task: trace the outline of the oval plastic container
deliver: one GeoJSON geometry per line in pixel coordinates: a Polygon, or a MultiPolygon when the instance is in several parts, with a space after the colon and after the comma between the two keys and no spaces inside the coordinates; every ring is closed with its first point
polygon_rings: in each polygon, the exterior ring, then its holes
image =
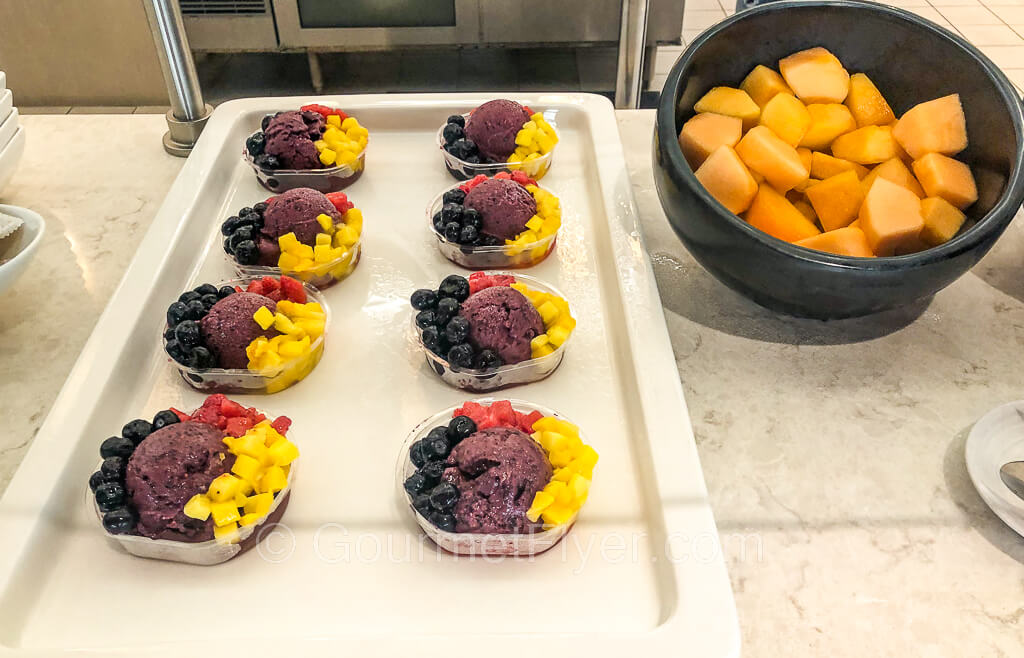
{"type": "MultiPolygon", "coordinates": [[[[312,371],[321,360],[330,323],[330,310],[323,296],[309,285],[304,285],[308,300],[320,304],[326,314],[326,325],[324,333],[312,343],[310,353],[298,359],[283,363],[279,368],[269,372],[255,372],[245,369],[224,369],[220,368],[196,369],[179,363],[167,355],[173,365],[189,385],[198,390],[209,393],[271,394],[285,389],[300,381],[312,371]]],[[[221,282],[218,287],[227,285],[246,287],[248,283],[262,276],[250,276],[221,282]]],[[[162,343],[166,351],[166,339],[162,339],[162,343]]],[[[165,323],[164,332],[168,328],[165,323]]],[[[268,273],[276,276],[280,274],[268,273]]]]}
{"type": "Polygon", "coordinates": [[[460,183],[447,188],[435,197],[426,208],[426,219],[428,230],[437,240],[439,251],[449,260],[467,269],[484,270],[492,269],[496,270],[528,268],[541,262],[555,249],[558,232],[542,239],[524,246],[501,245],[491,246],[468,246],[449,241],[433,228],[433,216],[443,206],[443,195],[450,190],[458,188],[460,183]]]}
{"type": "MultiPolygon", "coordinates": [[[[324,264],[328,270],[325,274],[316,274],[312,272],[291,272],[286,275],[320,291],[324,290],[348,277],[354,270],[358,264],[361,257],[361,245],[362,235],[360,232],[360,238],[349,250],[345,257],[324,264]]],[[[240,277],[259,278],[266,276],[278,277],[282,275],[280,267],[241,264],[231,257],[227,256],[228,260],[232,263],[240,277]]]]}
{"type": "MultiPolygon", "coordinates": [[[[400,504],[408,509],[427,536],[443,550],[458,555],[501,557],[524,557],[542,553],[552,548],[569,532],[576,521],[578,514],[563,524],[531,533],[509,534],[456,533],[440,530],[411,506],[411,498],[402,486],[404,482],[416,469],[409,456],[409,450],[414,442],[424,437],[433,427],[447,424],[458,407],[451,407],[422,421],[410,432],[402,446],[396,469],[396,489],[400,504]]],[[[522,413],[539,411],[546,416],[554,416],[570,422],[571,420],[544,406],[521,400],[510,399],[513,408],[522,413]]],[[[488,397],[473,400],[482,404],[491,404],[497,399],[488,397]]]]}
{"type": "Polygon", "coordinates": [[[130,554],[139,557],[177,562],[201,566],[211,566],[225,562],[249,550],[258,544],[281,519],[289,503],[291,490],[296,476],[299,458],[291,464],[287,486],[276,495],[267,515],[256,524],[239,528],[240,539],[238,543],[227,544],[219,542],[215,539],[201,542],[191,542],[149,538],[139,535],[109,533],[102,527],[102,514],[95,502],[95,498],[87,484],[86,489],[87,504],[96,516],[99,529],[110,542],[114,543],[130,554]]]}
{"type": "MultiPolygon", "coordinates": [[[[442,124],[437,132],[437,143],[447,170],[451,176],[460,181],[468,180],[480,174],[491,176],[502,171],[509,171],[522,170],[535,180],[541,179],[549,170],[557,145],[549,152],[528,163],[515,164],[506,162],[476,164],[467,162],[456,157],[444,149],[445,141],[442,133],[446,124],[442,124]]],[[[468,119],[470,113],[464,113],[463,117],[468,119]]]]}
{"type": "MultiPolygon", "coordinates": [[[[428,365],[444,382],[454,387],[471,392],[480,393],[492,391],[511,386],[536,382],[549,376],[559,367],[574,332],[569,335],[565,342],[548,355],[531,359],[514,364],[504,365],[493,371],[487,372],[479,370],[453,368],[448,361],[425,347],[421,338],[422,332],[415,324],[415,310],[412,317],[412,327],[418,346],[422,349],[428,365]]],[[[532,289],[553,294],[566,300],[562,293],[553,287],[532,276],[499,271],[486,273],[490,275],[508,275],[532,289]]],[[[575,316],[570,303],[570,313],[575,316]]]]}
{"type": "Polygon", "coordinates": [[[355,165],[342,165],[323,169],[301,170],[277,169],[262,169],[255,163],[252,155],[243,146],[243,158],[255,173],[258,180],[263,187],[275,193],[280,193],[291,189],[303,187],[315,189],[325,194],[342,190],[358,180],[365,169],[366,148],[359,154],[355,165]]]}

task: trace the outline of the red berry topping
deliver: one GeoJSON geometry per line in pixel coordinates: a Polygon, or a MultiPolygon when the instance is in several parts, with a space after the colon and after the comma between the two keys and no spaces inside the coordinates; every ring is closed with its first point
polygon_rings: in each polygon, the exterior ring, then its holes
{"type": "Polygon", "coordinates": [[[494,176],[495,179],[512,179],[512,175],[508,172],[504,171],[503,171],[496,173],[494,176]]]}
{"type": "Polygon", "coordinates": [[[525,187],[527,185],[537,185],[536,181],[528,176],[525,172],[521,171],[516,171],[511,173],[511,179],[516,182],[525,187]]]}
{"type": "Polygon", "coordinates": [[[536,113],[528,106],[524,104],[523,107],[527,112],[530,116],[531,116],[536,113]]]}
{"type": "Polygon", "coordinates": [[[459,186],[459,189],[468,194],[475,187],[485,180],[487,180],[487,175],[479,174],[472,179],[466,182],[459,186]]]}
{"type": "Polygon", "coordinates": [[[470,417],[477,426],[478,430],[488,429],[494,427],[508,427],[521,430],[527,433],[533,433],[532,425],[544,415],[537,411],[527,414],[523,414],[514,410],[509,400],[495,401],[490,407],[474,402],[465,402],[463,406],[453,412],[453,417],[464,415],[470,417]]]}
{"type": "Polygon", "coordinates": [[[307,295],[302,283],[288,276],[281,276],[280,281],[280,289],[285,299],[294,303],[303,304],[307,303],[307,295]]]}
{"type": "Polygon", "coordinates": [[[258,294],[264,294],[265,292],[262,280],[258,279],[257,280],[251,281],[246,288],[246,292],[258,294]]]}
{"type": "Polygon", "coordinates": [[[533,424],[542,418],[543,414],[538,411],[534,411],[524,416],[520,415],[521,422],[520,427],[524,432],[531,433],[533,432],[533,424]]]}
{"type": "Polygon", "coordinates": [[[468,279],[470,286],[470,294],[474,294],[487,288],[502,286],[507,287],[516,281],[514,277],[509,275],[489,275],[483,272],[478,271],[471,274],[468,279]]]}
{"type": "Polygon", "coordinates": [[[227,434],[235,437],[239,437],[246,433],[250,429],[255,425],[249,417],[235,417],[227,419],[224,429],[227,434]]]}
{"type": "Polygon", "coordinates": [[[244,291],[243,290],[241,287],[237,285],[235,286],[234,287],[235,291],[239,293],[244,291]]]}
{"type": "Polygon", "coordinates": [[[221,415],[227,418],[232,418],[246,415],[246,408],[242,405],[229,399],[225,399],[221,404],[220,411],[221,415]]]}
{"type": "Polygon", "coordinates": [[[261,279],[263,287],[264,293],[265,294],[269,293],[267,292],[275,291],[280,289],[280,284],[278,280],[272,277],[266,276],[261,279]]]}
{"type": "Polygon", "coordinates": [[[346,213],[350,209],[355,206],[348,199],[347,195],[342,192],[333,192],[325,195],[329,201],[333,204],[337,211],[342,214],[346,213]]]}
{"type": "Polygon", "coordinates": [[[276,431],[282,435],[285,435],[292,423],[291,419],[285,416],[280,416],[273,421],[271,425],[276,431]]]}
{"type": "Polygon", "coordinates": [[[175,408],[171,407],[170,410],[178,416],[180,422],[184,422],[192,419],[192,417],[188,414],[175,408]]]}
{"type": "Polygon", "coordinates": [[[283,294],[281,290],[277,289],[265,293],[264,296],[271,300],[275,302],[280,302],[283,298],[283,294]]]}

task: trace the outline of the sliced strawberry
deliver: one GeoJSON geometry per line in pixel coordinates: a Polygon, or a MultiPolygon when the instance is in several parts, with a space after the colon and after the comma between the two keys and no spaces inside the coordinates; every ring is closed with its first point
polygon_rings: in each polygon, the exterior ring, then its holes
{"type": "Polygon", "coordinates": [[[221,415],[228,418],[243,416],[246,414],[246,407],[236,402],[226,398],[221,404],[220,411],[221,415]]]}
{"type": "Polygon", "coordinates": [[[470,287],[470,295],[474,294],[493,285],[492,278],[484,273],[478,271],[470,275],[468,279],[470,287]]]}
{"type": "Polygon", "coordinates": [[[283,298],[283,294],[280,289],[276,289],[271,291],[264,294],[264,296],[271,300],[275,302],[280,302],[283,298]]]}
{"type": "Polygon", "coordinates": [[[491,278],[492,286],[498,286],[507,287],[511,285],[516,282],[515,276],[508,275],[493,275],[491,278]]]}
{"type": "Polygon", "coordinates": [[[241,436],[254,426],[254,423],[247,417],[241,416],[228,419],[224,428],[227,434],[236,437],[241,436]]]}
{"type": "Polygon", "coordinates": [[[525,172],[521,171],[514,171],[511,176],[512,180],[524,186],[529,185],[536,185],[536,181],[528,176],[525,172]]]}
{"type": "Polygon", "coordinates": [[[494,177],[496,179],[512,179],[512,175],[509,172],[503,171],[495,174],[494,177]]]}
{"type": "Polygon", "coordinates": [[[292,423],[291,419],[285,416],[280,416],[271,423],[271,425],[276,431],[282,435],[285,435],[292,423]]]}
{"type": "Polygon", "coordinates": [[[342,192],[333,192],[325,195],[340,214],[343,214],[355,206],[349,200],[346,194],[342,192]]]}
{"type": "Polygon", "coordinates": [[[285,299],[294,303],[303,304],[307,303],[307,295],[302,283],[288,276],[280,276],[280,289],[285,299]]]}
{"type": "Polygon", "coordinates": [[[246,289],[246,292],[258,294],[264,294],[264,288],[262,280],[256,279],[258,280],[251,281],[246,289]]]}
{"type": "Polygon", "coordinates": [[[512,407],[511,402],[507,400],[495,401],[490,407],[490,413],[492,418],[497,425],[508,427],[517,427],[516,418],[516,413],[512,407]]]}
{"type": "Polygon", "coordinates": [[[266,276],[261,279],[265,295],[268,292],[278,290],[280,289],[280,284],[278,280],[272,277],[266,276]]]}
{"type": "Polygon", "coordinates": [[[468,194],[475,187],[485,180],[487,180],[487,175],[480,174],[459,186],[459,189],[468,194]]]}
{"type": "Polygon", "coordinates": [[[193,418],[188,414],[175,408],[171,407],[170,410],[178,416],[180,422],[185,422],[193,418]]]}

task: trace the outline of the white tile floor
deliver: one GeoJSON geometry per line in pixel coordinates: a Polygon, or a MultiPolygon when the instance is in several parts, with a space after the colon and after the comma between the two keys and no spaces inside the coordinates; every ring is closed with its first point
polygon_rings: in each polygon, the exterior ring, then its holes
{"type": "MultiPolygon", "coordinates": [[[[1024,0],[888,0],[887,4],[904,8],[959,34],[976,45],[1004,71],[1009,79],[1024,93],[1024,0]]],[[[649,85],[649,89],[660,90],[671,67],[687,44],[708,27],[734,13],[735,3],[727,0],[686,0],[682,37],[684,46],[659,47],[654,69],[655,74],[649,85]]]]}

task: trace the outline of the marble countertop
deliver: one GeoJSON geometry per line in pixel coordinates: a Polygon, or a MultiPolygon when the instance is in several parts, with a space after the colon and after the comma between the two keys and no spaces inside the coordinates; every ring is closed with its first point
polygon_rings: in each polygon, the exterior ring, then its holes
{"type": "MultiPolygon", "coordinates": [[[[909,308],[862,319],[827,323],[781,317],[754,305],[717,282],[692,259],[668,227],[654,189],[649,160],[654,111],[619,112],[619,126],[644,231],[656,274],[737,602],[746,656],[944,656],[1019,656],[1024,646],[1024,542],[986,508],[968,480],[963,458],[965,435],[975,420],[995,405],[1024,397],[1018,359],[1024,344],[1024,223],[1018,221],[975,269],[932,299],[909,308]]],[[[164,154],[159,142],[165,126],[161,115],[23,116],[29,139],[24,161],[0,201],[38,210],[50,225],[44,243],[26,275],[0,299],[0,415],[7,429],[0,437],[0,493],[6,488],[183,161],[164,154]]]]}

